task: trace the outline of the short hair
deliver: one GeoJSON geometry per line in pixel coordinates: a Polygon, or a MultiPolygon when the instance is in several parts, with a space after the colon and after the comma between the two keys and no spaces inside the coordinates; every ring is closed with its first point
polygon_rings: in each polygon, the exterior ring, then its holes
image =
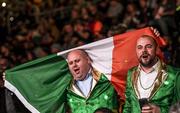
{"type": "Polygon", "coordinates": [[[110,111],[110,109],[105,107],[102,107],[97,109],[93,112],[95,113],[99,112],[106,113],[113,113],[111,109],[110,111]]]}
{"type": "Polygon", "coordinates": [[[142,38],[147,38],[152,39],[152,40],[156,47],[158,46],[158,44],[156,40],[153,36],[147,35],[143,35],[139,37],[142,38]]]}
{"type": "Polygon", "coordinates": [[[180,101],[176,103],[170,107],[169,113],[180,113],[180,101]]]}
{"type": "Polygon", "coordinates": [[[73,50],[67,53],[66,58],[68,58],[69,54],[74,51],[79,51],[82,55],[86,57],[92,62],[92,59],[91,59],[86,51],[82,49],[75,49],[77,50],[73,50]]]}

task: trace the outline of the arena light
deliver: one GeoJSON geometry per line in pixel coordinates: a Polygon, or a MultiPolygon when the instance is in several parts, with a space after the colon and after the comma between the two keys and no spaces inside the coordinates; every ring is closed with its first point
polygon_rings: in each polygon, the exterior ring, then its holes
{"type": "Polygon", "coordinates": [[[14,21],[14,17],[11,16],[9,19],[11,22],[14,21]]]}
{"type": "Polygon", "coordinates": [[[6,7],[6,2],[4,2],[0,5],[2,5],[2,7],[6,7]]]}

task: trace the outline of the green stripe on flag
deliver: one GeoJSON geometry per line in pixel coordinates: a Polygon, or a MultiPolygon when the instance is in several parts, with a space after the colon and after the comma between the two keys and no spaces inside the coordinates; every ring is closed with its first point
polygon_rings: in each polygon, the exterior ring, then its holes
{"type": "MultiPolygon", "coordinates": [[[[12,90],[17,90],[25,99],[28,103],[28,104],[32,105],[35,109],[41,113],[64,113],[64,104],[66,97],[65,93],[66,89],[72,78],[69,72],[68,67],[66,60],[62,57],[55,54],[53,55],[52,55],[35,60],[16,67],[5,72],[6,76],[6,81],[12,85],[13,85],[14,89],[10,88],[12,90]]],[[[31,111],[33,111],[29,106],[24,103],[27,108],[31,111]]],[[[14,91],[17,96],[20,95],[14,91]]]]}

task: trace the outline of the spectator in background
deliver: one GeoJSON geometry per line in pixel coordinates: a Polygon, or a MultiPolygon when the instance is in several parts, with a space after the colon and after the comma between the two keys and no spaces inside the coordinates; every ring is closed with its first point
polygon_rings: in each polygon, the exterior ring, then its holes
{"type": "Polygon", "coordinates": [[[172,105],[169,111],[169,113],[180,113],[180,101],[176,103],[177,104],[172,105]]]}
{"type": "Polygon", "coordinates": [[[50,49],[51,53],[56,53],[60,52],[62,48],[61,48],[60,44],[56,43],[55,43],[51,45],[51,51],[50,49]]]}
{"type": "Polygon", "coordinates": [[[109,4],[110,4],[107,12],[107,17],[113,20],[111,21],[114,23],[113,21],[118,21],[119,17],[121,16],[124,9],[123,5],[121,4],[122,3],[117,0],[111,0],[109,4]]]}
{"type": "Polygon", "coordinates": [[[137,5],[134,3],[129,3],[126,8],[126,12],[128,13],[125,13],[125,15],[123,19],[123,24],[127,25],[128,29],[132,29],[136,28],[137,25],[140,24],[138,19],[137,16],[137,5]]]}
{"type": "Polygon", "coordinates": [[[125,24],[117,24],[119,25],[112,26],[110,30],[109,29],[107,36],[108,34],[108,37],[114,36],[120,34],[124,33],[125,31],[126,33],[127,27],[125,24]]]}
{"type": "Polygon", "coordinates": [[[1,39],[0,37],[0,42],[4,42],[6,39],[8,34],[8,30],[5,23],[6,23],[5,20],[5,18],[1,18],[0,16],[0,33],[1,39]]]}
{"type": "Polygon", "coordinates": [[[156,13],[155,14],[155,19],[154,23],[151,24],[154,25],[155,25],[159,27],[163,35],[170,41],[172,41],[168,39],[172,36],[171,31],[171,30],[175,30],[176,29],[175,18],[176,3],[175,0],[161,0],[161,1],[156,13]]]}
{"type": "Polygon", "coordinates": [[[3,73],[8,67],[9,69],[10,63],[10,61],[9,63],[8,58],[4,57],[0,57],[0,113],[30,113],[24,106],[17,98],[13,93],[4,87],[3,73]]]}
{"type": "Polygon", "coordinates": [[[139,7],[138,8],[137,14],[136,14],[139,21],[139,24],[137,24],[137,28],[142,28],[148,25],[149,25],[150,18],[151,20],[153,18],[152,14],[153,14],[152,10],[153,11],[148,5],[148,1],[150,0],[139,0],[138,3],[139,7]]]}

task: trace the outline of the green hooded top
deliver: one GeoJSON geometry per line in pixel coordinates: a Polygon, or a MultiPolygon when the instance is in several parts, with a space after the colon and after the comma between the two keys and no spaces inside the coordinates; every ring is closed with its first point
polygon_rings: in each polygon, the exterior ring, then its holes
{"type": "Polygon", "coordinates": [[[92,73],[93,79],[92,87],[90,92],[88,96],[86,97],[82,94],[78,87],[74,84],[74,81],[72,81],[72,83],[67,90],[68,90],[67,97],[67,101],[69,108],[70,109],[72,113],[93,113],[97,108],[104,107],[111,109],[114,113],[117,113],[118,109],[118,103],[117,94],[114,88],[110,82],[106,77],[106,76],[93,69],[92,73]]]}
{"type": "MultiPolygon", "coordinates": [[[[178,96],[179,95],[177,91],[178,88],[176,87],[180,87],[176,85],[176,80],[178,76],[180,76],[180,70],[164,64],[162,61],[159,67],[159,70],[156,81],[155,82],[154,87],[152,91],[148,100],[150,104],[151,103],[154,104],[160,107],[161,113],[168,113],[169,109],[169,107],[180,99],[178,96]]],[[[140,107],[138,99],[137,80],[138,80],[139,72],[138,67],[131,68],[128,72],[127,82],[125,96],[126,94],[126,101],[124,107],[123,113],[141,113],[140,107]]]]}

